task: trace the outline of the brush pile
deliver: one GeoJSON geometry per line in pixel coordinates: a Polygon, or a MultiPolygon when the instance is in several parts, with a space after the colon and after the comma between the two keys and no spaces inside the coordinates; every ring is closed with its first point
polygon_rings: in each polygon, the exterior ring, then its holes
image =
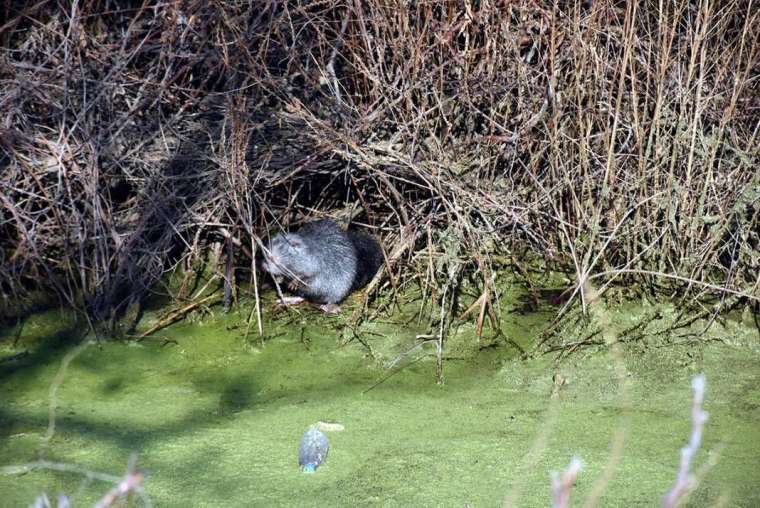
{"type": "Polygon", "coordinates": [[[720,297],[725,306],[754,304],[760,282],[760,79],[760,12],[751,1],[471,1],[423,2],[366,0],[116,2],[108,0],[11,2],[4,3],[0,39],[0,289],[15,310],[31,291],[51,291],[95,321],[112,323],[152,291],[170,291],[175,299],[187,298],[191,284],[163,288],[169,271],[191,272],[201,264],[234,258],[236,265],[251,264],[260,241],[277,228],[328,214],[371,226],[398,255],[389,270],[397,288],[418,274],[422,284],[442,295],[470,273],[488,293],[496,269],[537,251],[546,267],[571,272],[579,288],[588,280],[625,282],[632,287],[678,292],[689,299],[720,297]]]}

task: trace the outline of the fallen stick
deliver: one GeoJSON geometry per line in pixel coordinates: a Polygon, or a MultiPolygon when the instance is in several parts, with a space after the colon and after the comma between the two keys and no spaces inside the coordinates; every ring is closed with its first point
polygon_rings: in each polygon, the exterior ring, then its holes
{"type": "Polygon", "coordinates": [[[160,321],[150,328],[136,337],[139,341],[168,325],[173,323],[190,311],[215,299],[217,300],[221,300],[222,296],[217,294],[213,294],[198,300],[196,300],[188,304],[165,315],[160,321]]]}

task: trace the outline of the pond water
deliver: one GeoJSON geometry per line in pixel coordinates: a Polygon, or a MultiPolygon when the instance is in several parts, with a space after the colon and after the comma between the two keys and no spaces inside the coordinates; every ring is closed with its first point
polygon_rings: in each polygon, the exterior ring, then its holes
{"type": "MultiPolygon", "coordinates": [[[[133,452],[149,475],[145,488],[155,506],[502,506],[551,506],[549,471],[564,469],[575,455],[585,463],[573,492],[574,506],[581,506],[592,492],[599,492],[599,506],[657,506],[674,479],[682,448],[690,432],[691,377],[704,371],[708,382],[705,406],[710,415],[696,462],[699,481],[688,506],[760,506],[760,340],[752,327],[735,320],[716,325],[698,342],[666,338],[626,345],[621,351],[627,395],[621,396],[621,380],[613,358],[606,349],[580,350],[557,364],[555,354],[520,360],[516,349],[503,341],[479,348],[471,322],[458,327],[446,347],[444,385],[435,384],[435,356],[425,348],[414,349],[415,334],[426,332],[412,319],[382,317],[363,324],[359,332],[372,351],[358,341],[345,342],[347,314],[329,318],[305,307],[267,319],[267,341],[243,337],[248,309],[172,326],[141,342],[93,342],[75,355],[55,386],[65,355],[74,350],[72,321],[58,311],[32,316],[21,326],[4,329],[0,342],[0,492],[0,506],[27,506],[42,490],[53,496],[65,491],[77,506],[89,506],[112,486],[74,471],[24,470],[21,466],[40,459],[121,477],[133,452]],[[299,472],[298,441],[309,425],[319,421],[340,422],[346,429],[327,433],[331,445],[326,463],[313,474],[299,472]],[[54,429],[50,429],[51,385],[56,387],[54,429]],[[612,450],[615,438],[623,438],[620,454],[612,450]]],[[[524,347],[530,346],[552,317],[552,312],[526,314],[503,312],[504,332],[524,347]]],[[[613,312],[630,317],[638,311],[630,307],[613,312]]]]}

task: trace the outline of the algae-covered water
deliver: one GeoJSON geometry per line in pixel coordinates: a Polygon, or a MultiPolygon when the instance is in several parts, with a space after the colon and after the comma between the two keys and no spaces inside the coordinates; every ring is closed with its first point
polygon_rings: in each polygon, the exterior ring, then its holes
{"type": "MultiPolygon", "coordinates": [[[[692,506],[760,506],[760,340],[752,327],[728,320],[699,340],[642,340],[622,348],[626,394],[621,396],[620,372],[606,348],[580,350],[557,364],[553,354],[520,361],[516,348],[502,340],[479,348],[471,323],[456,328],[447,346],[443,386],[435,383],[435,359],[426,348],[414,348],[416,334],[426,332],[411,319],[378,318],[361,326],[360,335],[373,352],[356,340],[346,343],[346,315],[327,318],[306,307],[267,318],[267,341],[243,337],[248,310],[170,326],[144,342],[95,342],[73,355],[76,332],[67,316],[56,311],[30,317],[22,325],[6,328],[0,341],[0,477],[0,506],[27,506],[40,492],[70,494],[75,506],[89,506],[113,485],[73,471],[22,468],[38,459],[120,477],[134,452],[139,466],[150,473],[144,488],[155,506],[501,506],[504,502],[526,507],[551,505],[549,471],[564,469],[575,455],[585,463],[572,494],[577,507],[593,492],[601,493],[600,506],[656,506],[673,481],[683,446],[690,432],[691,377],[702,371],[708,382],[705,408],[710,414],[695,466],[699,482],[688,503],[692,506]],[[297,446],[306,427],[320,420],[340,422],[346,430],[328,433],[330,450],[327,461],[314,475],[298,471],[297,446]],[[624,438],[621,454],[611,450],[615,438],[624,438]],[[68,353],[73,358],[64,373],[61,367],[68,353]],[[54,427],[50,427],[51,399],[54,403],[54,427]]],[[[505,333],[524,347],[530,346],[554,314],[504,312],[505,333]]],[[[621,317],[636,315],[636,308],[615,310],[621,317]]]]}

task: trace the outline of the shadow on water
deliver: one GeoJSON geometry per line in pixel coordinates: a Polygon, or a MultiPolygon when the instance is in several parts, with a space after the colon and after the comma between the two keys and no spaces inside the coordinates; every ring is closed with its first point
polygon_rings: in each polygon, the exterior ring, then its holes
{"type": "MultiPolygon", "coordinates": [[[[26,347],[19,352],[8,354],[6,359],[0,359],[0,386],[5,378],[17,375],[24,376],[33,376],[38,369],[61,357],[72,348],[76,347],[81,340],[86,336],[88,329],[85,321],[75,321],[71,323],[63,323],[65,327],[35,339],[30,347],[26,347]]],[[[4,333],[8,330],[2,330],[0,334],[0,344],[5,340],[14,340],[4,333]]]]}
{"type": "MultiPolygon", "coordinates": [[[[72,361],[59,391],[55,439],[66,439],[72,435],[83,436],[95,442],[109,442],[125,452],[147,449],[158,443],[192,434],[200,429],[212,427],[232,416],[280,401],[297,404],[316,398],[324,402],[341,396],[341,388],[351,381],[348,377],[332,376],[302,377],[300,373],[283,373],[283,381],[271,384],[272,371],[267,368],[247,370],[236,364],[229,368],[197,368],[165,364],[155,347],[135,347],[114,343],[96,343],[88,347],[72,361]],[[160,399],[151,398],[154,391],[169,388],[175,385],[190,385],[183,401],[167,395],[160,399]],[[101,407],[110,400],[118,406],[112,418],[104,418],[104,410],[92,415],[94,408],[101,407]],[[171,404],[181,405],[189,410],[183,414],[166,412],[171,404]],[[143,417],[140,423],[130,424],[131,416],[143,417]]],[[[0,407],[0,432],[4,437],[34,429],[42,434],[48,425],[49,387],[66,353],[77,345],[71,338],[82,335],[83,327],[72,326],[39,340],[36,349],[23,358],[0,366],[0,380],[12,377],[13,383],[0,383],[0,393],[5,404],[0,407]],[[24,409],[26,400],[33,400],[40,409],[32,414],[26,410],[13,410],[17,405],[24,409]]]]}
{"type": "MultiPolygon", "coordinates": [[[[145,449],[155,442],[159,442],[187,434],[215,423],[222,418],[214,411],[198,409],[179,420],[150,426],[140,424],[130,425],[113,421],[109,421],[78,414],[71,410],[62,412],[56,419],[56,436],[54,440],[68,440],[71,435],[85,437],[90,441],[103,443],[107,442],[116,446],[126,453],[145,449]]],[[[30,416],[22,415],[0,408],[0,422],[4,432],[23,429],[37,429],[44,430],[48,424],[47,415],[30,416]]],[[[156,413],[156,419],[160,421],[160,415],[156,413]]]]}
{"type": "Polygon", "coordinates": [[[221,390],[219,399],[218,412],[220,416],[225,416],[239,412],[245,409],[249,409],[254,405],[255,397],[254,398],[255,386],[253,376],[243,375],[231,380],[229,380],[221,390]]]}

